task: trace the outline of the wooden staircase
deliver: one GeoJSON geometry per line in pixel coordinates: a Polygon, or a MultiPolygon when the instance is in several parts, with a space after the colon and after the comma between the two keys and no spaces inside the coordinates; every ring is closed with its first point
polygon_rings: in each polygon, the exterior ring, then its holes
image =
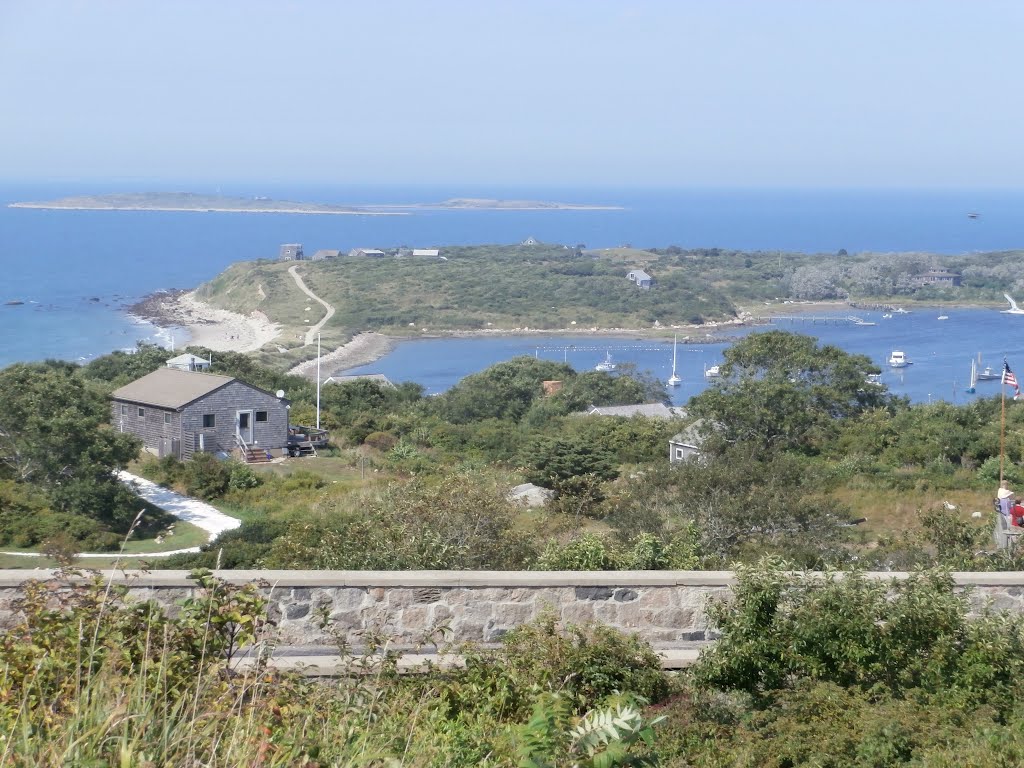
{"type": "Polygon", "coordinates": [[[241,460],[248,464],[264,464],[271,462],[271,457],[269,453],[266,449],[250,446],[238,435],[236,435],[236,452],[241,460]]]}

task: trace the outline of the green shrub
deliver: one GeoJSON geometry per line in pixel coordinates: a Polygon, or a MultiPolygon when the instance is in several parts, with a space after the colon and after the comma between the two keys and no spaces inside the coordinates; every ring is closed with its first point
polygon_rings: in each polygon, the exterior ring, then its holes
{"type": "Polygon", "coordinates": [[[185,464],[184,473],[184,481],[187,494],[202,499],[212,499],[220,497],[228,491],[232,473],[232,465],[206,453],[197,453],[185,464]]]}

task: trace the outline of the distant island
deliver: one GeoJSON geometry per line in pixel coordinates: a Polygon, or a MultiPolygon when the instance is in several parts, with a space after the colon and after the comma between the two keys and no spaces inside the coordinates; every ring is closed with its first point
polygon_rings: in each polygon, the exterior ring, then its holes
{"type": "Polygon", "coordinates": [[[456,198],[434,203],[368,205],[352,205],[274,200],[264,196],[238,197],[181,192],[162,193],[125,193],[71,196],[49,201],[12,202],[7,207],[58,210],[178,211],[187,212],[326,214],[335,215],[405,215],[416,209],[512,210],[528,211],[551,210],[621,210],[619,207],[543,201],[470,198],[456,198]]]}

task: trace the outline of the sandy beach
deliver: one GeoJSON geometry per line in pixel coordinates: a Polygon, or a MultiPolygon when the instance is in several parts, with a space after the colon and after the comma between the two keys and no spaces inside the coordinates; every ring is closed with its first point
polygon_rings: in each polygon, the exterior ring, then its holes
{"type": "Polygon", "coordinates": [[[185,328],[190,338],[177,340],[180,345],[189,344],[206,347],[216,351],[252,352],[277,339],[280,332],[280,325],[271,322],[262,312],[256,311],[246,315],[217,308],[197,299],[194,292],[169,292],[150,296],[129,309],[130,313],[150,321],[159,326],[179,326],[185,328]]]}

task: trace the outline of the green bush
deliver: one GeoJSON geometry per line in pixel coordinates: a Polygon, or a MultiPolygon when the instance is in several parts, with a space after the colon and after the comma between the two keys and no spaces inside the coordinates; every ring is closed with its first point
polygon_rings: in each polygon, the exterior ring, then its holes
{"type": "Polygon", "coordinates": [[[183,476],[186,491],[188,495],[207,500],[217,498],[225,494],[229,489],[232,472],[232,465],[206,453],[196,453],[185,465],[183,476]]]}

